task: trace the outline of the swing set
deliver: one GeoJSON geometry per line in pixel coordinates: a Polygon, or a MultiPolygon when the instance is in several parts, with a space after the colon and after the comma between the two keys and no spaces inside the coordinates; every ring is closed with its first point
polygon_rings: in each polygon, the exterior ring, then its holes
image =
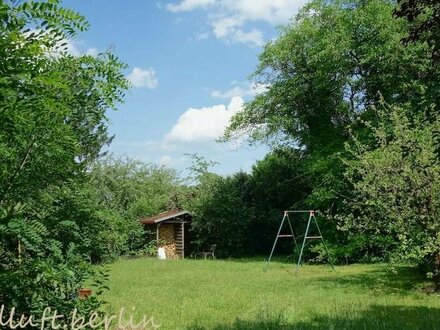
{"type": "Polygon", "coordinates": [[[293,210],[291,211],[285,211],[272,248],[269,258],[263,271],[267,271],[270,262],[277,243],[279,238],[292,238],[295,246],[296,251],[298,252],[298,247],[295,235],[293,229],[289,214],[309,214],[307,225],[298,259],[297,264],[297,268],[300,269],[304,250],[307,240],[321,240],[326,253],[330,264],[333,270],[335,270],[329,251],[326,245],[322,234],[315,216],[316,211],[312,210],[293,210]],[[312,222],[314,223],[317,229],[319,235],[315,236],[308,236],[312,222]],[[281,234],[282,229],[285,222],[287,222],[290,230],[290,234],[281,234]]]}

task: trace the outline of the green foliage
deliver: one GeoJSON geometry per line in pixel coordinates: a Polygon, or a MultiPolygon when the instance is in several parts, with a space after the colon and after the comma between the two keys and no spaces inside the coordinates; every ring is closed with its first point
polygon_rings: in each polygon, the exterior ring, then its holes
{"type": "Polygon", "coordinates": [[[190,158],[192,162],[188,169],[190,173],[190,176],[186,179],[191,183],[196,183],[200,181],[202,176],[207,173],[208,173],[210,168],[214,166],[219,164],[218,162],[207,160],[203,157],[195,153],[193,154],[186,154],[184,155],[190,158]]]}
{"type": "Polygon", "coordinates": [[[397,7],[394,12],[395,17],[403,17],[409,21],[411,26],[409,36],[404,39],[405,42],[413,41],[426,40],[432,48],[433,60],[436,61],[439,59],[440,51],[440,3],[436,0],[397,0],[397,7]]]}
{"type": "MultiPolygon", "coordinates": [[[[332,239],[331,231],[326,233],[331,234],[325,236],[327,246],[332,262],[336,264],[345,265],[362,262],[363,263],[375,263],[382,262],[389,259],[388,256],[397,245],[396,241],[391,237],[387,236],[380,236],[376,235],[373,237],[367,233],[360,233],[354,230],[353,230],[352,234],[344,235],[339,234],[339,240],[332,239]]],[[[321,263],[328,263],[328,254],[323,245],[320,241],[318,244],[311,246],[306,256],[308,256],[310,261],[321,263]]]]}
{"type": "Polygon", "coordinates": [[[0,6],[0,125],[0,300],[8,308],[16,307],[19,313],[40,315],[46,306],[61,312],[69,312],[76,306],[81,313],[87,313],[101,305],[101,301],[95,297],[81,302],[75,294],[88,278],[96,277],[89,264],[96,254],[100,255],[103,242],[99,236],[110,223],[107,216],[96,211],[92,192],[87,181],[87,166],[97,158],[103,145],[111,141],[107,131],[106,111],[113,108],[121,101],[128,84],[121,70],[126,67],[112,53],[105,53],[95,58],[88,56],[75,57],[67,53],[65,47],[68,40],[88,27],[86,20],[78,13],[61,7],[61,1],[1,1],[0,6]]]}
{"type": "Polygon", "coordinates": [[[249,223],[252,220],[251,215],[245,205],[243,205],[242,195],[246,193],[246,189],[247,175],[243,173],[237,173],[236,175],[223,178],[223,177],[210,173],[206,173],[200,177],[200,182],[196,191],[196,197],[189,202],[187,208],[194,216],[192,227],[198,236],[202,245],[217,244],[219,256],[236,256],[244,253],[248,236],[249,223]]]}
{"type": "MultiPolygon", "coordinates": [[[[294,207],[303,207],[306,203],[307,194],[310,189],[307,176],[301,163],[302,152],[287,147],[274,150],[254,165],[250,174],[240,172],[229,176],[223,177],[209,172],[206,166],[203,171],[195,172],[199,179],[198,184],[192,188],[192,194],[185,206],[194,216],[193,223],[193,229],[202,248],[212,244],[217,244],[218,255],[224,257],[262,253],[270,251],[283,211],[294,207]]],[[[291,253],[293,247],[289,243],[280,250],[291,253]]],[[[203,168],[194,164],[192,168],[203,168]]],[[[305,230],[300,226],[297,230],[305,230]]]]}
{"type": "MultiPolygon", "coordinates": [[[[90,171],[91,180],[90,185],[93,189],[96,200],[96,208],[101,210],[102,216],[110,216],[113,226],[100,233],[102,243],[118,244],[117,251],[108,255],[113,257],[123,254],[138,254],[144,251],[148,254],[152,253],[150,240],[151,236],[140,224],[139,219],[157,214],[161,212],[181,207],[183,187],[180,187],[180,182],[175,171],[167,168],[145,163],[131,159],[114,158],[109,156],[93,164],[90,171]]],[[[105,250],[96,255],[106,256],[105,250]]]]}
{"type": "Polygon", "coordinates": [[[379,91],[386,100],[405,100],[415,95],[410,82],[416,78],[414,72],[426,72],[428,61],[421,60],[427,48],[419,45],[404,46],[399,42],[406,30],[404,21],[392,19],[393,1],[380,0],[358,1],[323,1],[317,0],[310,3],[302,9],[292,24],[283,28],[277,40],[268,43],[260,56],[260,64],[254,76],[263,83],[268,85],[268,89],[246,105],[246,111],[236,114],[225,137],[229,137],[236,131],[250,131],[256,139],[284,136],[289,140],[307,148],[309,152],[317,148],[323,153],[338,148],[347,136],[347,124],[352,123],[357,114],[379,101],[379,91]]]}
{"type": "Polygon", "coordinates": [[[370,110],[371,106],[379,104],[382,97],[391,104],[403,104],[410,101],[412,105],[424,107],[439,100],[438,83],[439,71],[431,67],[428,45],[422,43],[402,44],[401,40],[407,33],[408,25],[405,20],[393,18],[394,1],[380,0],[334,0],[330,1],[316,0],[305,6],[290,25],[281,28],[280,36],[267,44],[260,56],[260,63],[253,77],[268,88],[245,105],[245,109],[235,115],[225,135],[226,139],[234,138],[237,134],[247,133],[253,142],[264,141],[275,145],[288,144],[302,150],[303,167],[307,173],[312,189],[308,201],[311,207],[336,213],[346,188],[343,176],[344,166],[340,161],[340,154],[346,153],[343,146],[349,137],[349,127],[355,125],[358,117],[370,118],[373,114],[370,110]]]}
{"type": "MultiPolygon", "coordinates": [[[[252,169],[249,179],[248,187],[249,192],[245,202],[252,209],[253,219],[248,238],[251,243],[249,253],[267,254],[271,248],[284,210],[306,208],[307,204],[306,200],[311,190],[310,183],[310,178],[306,172],[303,161],[303,152],[287,147],[283,147],[274,150],[265,156],[265,158],[256,162],[252,169]]],[[[292,251],[291,241],[287,242],[280,242],[281,247],[280,251],[291,253],[292,251]]],[[[303,224],[299,221],[295,223],[297,232],[304,231],[303,224]]]]}
{"type": "Polygon", "coordinates": [[[440,263],[440,233],[440,223],[438,219],[440,208],[440,164],[438,154],[438,138],[440,130],[440,117],[411,116],[407,108],[402,108],[385,106],[377,111],[377,125],[365,121],[365,126],[371,131],[374,138],[373,143],[369,145],[361,142],[354,136],[351,144],[346,144],[352,158],[346,160],[347,167],[346,176],[353,187],[352,195],[346,201],[347,215],[342,216],[343,229],[368,234],[374,242],[377,238],[389,236],[394,256],[400,259],[429,264],[435,277],[439,279],[440,263]]]}
{"type": "MultiPolygon", "coordinates": [[[[437,152],[439,143],[434,132],[440,98],[439,89],[439,68],[431,54],[433,44],[424,42],[426,34],[408,44],[401,42],[419,22],[430,36],[436,37],[437,1],[400,1],[396,10],[395,1],[381,0],[315,0],[306,5],[288,26],[282,27],[280,36],[266,45],[260,56],[260,63],[252,77],[268,88],[245,105],[245,109],[234,116],[224,138],[229,139],[241,134],[248,134],[251,143],[265,142],[275,147],[289,145],[299,150],[297,157],[289,156],[301,174],[299,182],[303,195],[291,195],[285,186],[280,190],[295,198],[290,205],[320,209],[332,220],[324,223],[324,236],[330,240],[330,246],[340,263],[358,260],[371,261],[397,255],[422,261],[429,258],[431,267],[435,260],[436,233],[435,214],[418,216],[426,203],[436,196],[437,152]],[[378,141],[377,131],[370,128],[385,125],[385,115],[378,115],[377,109],[384,101],[393,108],[392,117],[386,124],[386,140],[378,141]],[[344,147],[352,133],[356,136],[356,150],[362,150],[362,156],[353,160],[353,151],[344,147]],[[398,157],[398,151],[392,148],[401,148],[404,156],[398,157]],[[413,21],[394,17],[393,13],[406,18],[413,21]],[[343,221],[340,225],[342,232],[337,230],[338,221],[343,221]],[[405,133],[396,134],[399,129],[405,133]],[[392,217],[389,210],[394,210],[392,217]]],[[[322,258],[322,248],[315,246],[315,253],[322,258]]],[[[271,206],[277,203],[270,200],[271,206]]]]}
{"type": "Polygon", "coordinates": [[[4,212],[0,219],[1,254],[0,283],[0,300],[8,312],[14,306],[17,314],[34,315],[35,319],[40,319],[43,311],[46,307],[55,308],[62,314],[69,316],[75,307],[80,315],[87,315],[100,307],[102,303],[98,298],[105,288],[104,281],[99,279],[105,278],[106,273],[98,269],[93,269],[87,261],[87,257],[80,253],[74,243],[70,243],[66,251],[63,251],[63,243],[55,239],[48,228],[38,220],[27,220],[21,212],[10,213],[4,212]],[[93,287],[98,295],[82,301],[77,298],[78,289],[90,278],[95,278],[95,283],[93,287]]]}

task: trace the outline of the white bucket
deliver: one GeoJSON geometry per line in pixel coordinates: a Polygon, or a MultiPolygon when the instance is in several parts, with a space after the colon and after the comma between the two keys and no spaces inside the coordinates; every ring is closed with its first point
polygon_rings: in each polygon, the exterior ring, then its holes
{"type": "Polygon", "coordinates": [[[158,250],[158,259],[162,260],[166,260],[166,256],[165,249],[163,247],[159,247],[158,250]]]}

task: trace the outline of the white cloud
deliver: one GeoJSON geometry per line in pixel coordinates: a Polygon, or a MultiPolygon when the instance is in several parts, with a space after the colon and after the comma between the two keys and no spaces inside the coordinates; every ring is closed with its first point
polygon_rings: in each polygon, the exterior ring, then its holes
{"type": "Polygon", "coordinates": [[[65,50],[66,48],[67,53],[68,53],[74,56],[81,56],[82,54],[82,53],[80,49],[80,45],[81,43],[74,40],[64,40],[59,43],[66,43],[65,50]]]}
{"type": "Polygon", "coordinates": [[[243,99],[240,97],[233,97],[228,106],[222,105],[216,105],[211,107],[207,107],[199,109],[193,108],[188,109],[185,113],[181,115],[178,121],[166,136],[165,141],[169,143],[204,141],[211,141],[216,139],[223,135],[225,129],[229,123],[232,116],[243,108],[243,99]]]}
{"type": "Polygon", "coordinates": [[[231,36],[232,40],[239,43],[249,44],[257,46],[263,46],[265,42],[264,41],[262,32],[260,30],[253,28],[252,30],[248,32],[244,32],[243,30],[239,29],[231,36]]]}
{"type": "Polygon", "coordinates": [[[248,44],[256,46],[260,46],[264,45],[264,40],[262,32],[258,29],[254,28],[247,32],[244,31],[241,27],[244,21],[238,17],[225,17],[212,21],[211,25],[213,29],[213,33],[217,38],[226,40],[230,42],[248,44]]]}
{"type": "Polygon", "coordinates": [[[264,84],[250,83],[246,85],[246,84],[237,85],[236,81],[231,83],[231,84],[236,86],[226,91],[214,90],[211,92],[211,96],[215,98],[226,98],[228,99],[237,96],[241,97],[252,96],[250,97],[260,94],[265,91],[266,91],[268,86],[264,84]]]}
{"type": "Polygon", "coordinates": [[[218,38],[225,38],[229,35],[237,31],[237,27],[241,26],[242,22],[239,18],[235,17],[225,17],[213,21],[212,24],[213,30],[213,34],[218,38]]]}
{"type": "Polygon", "coordinates": [[[236,43],[242,43],[261,47],[264,43],[264,37],[262,32],[256,28],[243,28],[252,22],[263,21],[273,26],[287,23],[308,0],[182,0],[180,3],[167,5],[167,9],[174,12],[183,11],[189,11],[202,8],[208,11],[208,16],[209,25],[211,25],[213,34],[216,38],[236,43]]]}
{"type": "Polygon", "coordinates": [[[98,48],[94,47],[90,48],[88,48],[85,52],[85,54],[93,57],[97,57],[100,52],[99,52],[98,48]]]}
{"type": "Polygon", "coordinates": [[[236,13],[241,19],[249,21],[255,21],[262,20],[274,25],[287,23],[295,14],[308,0],[229,0],[218,0],[230,13],[236,13]]]}
{"type": "Polygon", "coordinates": [[[182,164],[186,161],[185,157],[181,156],[179,157],[175,157],[168,155],[162,155],[158,160],[158,164],[162,166],[171,167],[175,167],[182,164]]]}
{"type": "Polygon", "coordinates": [[[158,79],[157,79],[155,70],[151,68],[146,69],[142,69],[137,67],[135,67],[130,74],[127,75],[127,79],[136,87],[145,87],[151,89],[155,89],[158,85],[158,79]]]}
{"type": "Polygon", "coordinates": [[[170,11],[175,12],[190,11],[199,8],[203,8],[213,4],[217,1],[215,0],[184,0],[177,4],[169,4],[165,7],[170,11]]]}
{"type": "Polygon", "coordinates": [[[98,57],[99,52],[98,48],[94,47],[92,47],[85,49],[85,42],[82,40],[70,39],[62,39],[58,44],[58,46],[65,45],[61,48],[64,50],[69,54],[74,56],[77,57],[85,55],[89,55],[94,57],[98,57]]]}

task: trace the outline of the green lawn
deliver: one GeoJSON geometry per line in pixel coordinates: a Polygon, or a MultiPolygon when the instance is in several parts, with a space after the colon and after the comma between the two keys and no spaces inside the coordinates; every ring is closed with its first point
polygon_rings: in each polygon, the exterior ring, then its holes
{"type": "Polygon", "coordinates": [[[135,306],[135,320],[143,314],[153,316],[156,322],[162,324],[161,329],[343,329],[440,329],[440,296],[426,294],[415,288],[418,282],[413,268],[403,266],[396,268],[397,274],[391,272],[386,265],[361,265],[339,266],[334,273],[329,266],[304,266],[298,273],[292,264],[272,262],[267,272],[263,272],[264,261],[246,260],[220,261],[198,260],[160,261],[148,258],[121,260],[111,266],[110,290],[104,297],[111,305],[114,312],[123,307],[128,310],[135,306]]]}

